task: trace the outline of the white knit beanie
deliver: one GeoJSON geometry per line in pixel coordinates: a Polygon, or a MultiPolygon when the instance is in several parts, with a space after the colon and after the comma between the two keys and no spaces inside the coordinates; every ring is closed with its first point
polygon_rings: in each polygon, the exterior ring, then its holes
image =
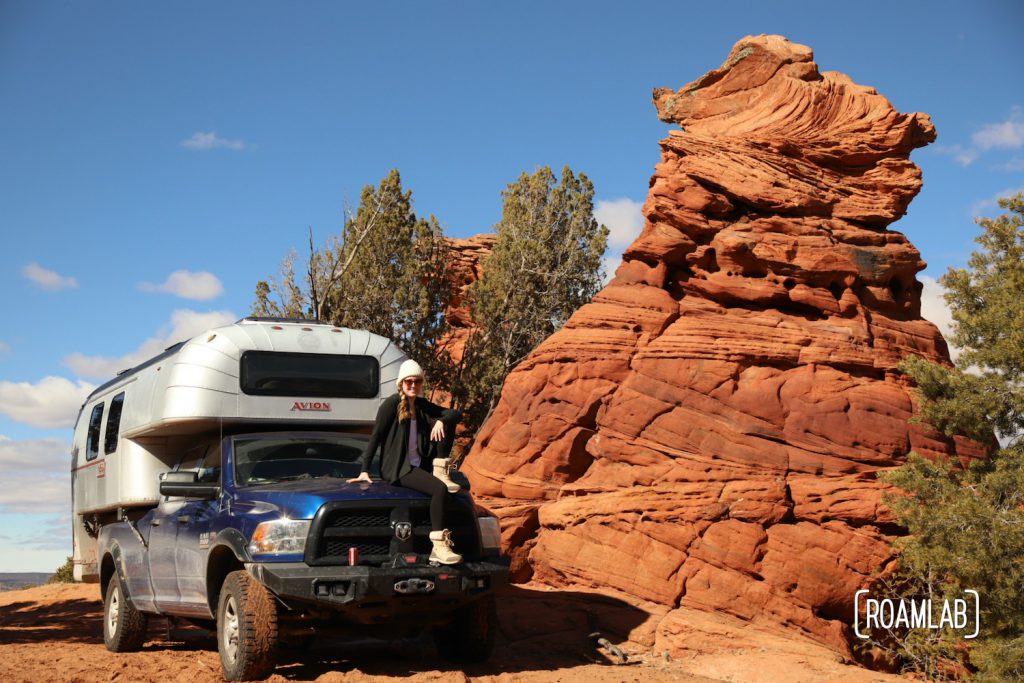
{"type": "Polygon", "coordinates": [[[412,377],[424,378],[424,373],[422,368],[415,360],[407,359],[401,364],[396,383],[396,387],[400,393],[402,382],[405,378],[412,377]]]}

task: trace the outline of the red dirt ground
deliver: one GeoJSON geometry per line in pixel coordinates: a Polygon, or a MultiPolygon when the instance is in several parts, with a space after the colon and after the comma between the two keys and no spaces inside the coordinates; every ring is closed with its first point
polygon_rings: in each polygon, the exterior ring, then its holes
{"type": "MultiPolygon", "coordinates": [[[[777,637],[765,633],[761,648],[745,634],[742,649],[722,649],[730,634],[708,634],[716,645],[685,659],[671,660],[613,635],[615,630],[627,632],[646,617],[635,609],[601,596],[516,586],[499,595],[501,626],[495,657],[485,665],[460,669],[439,659],[427,638],[355,643],[324,639],[302,653],[285,653],[269,682],[411,681],[506,683],[525,681],[532,683],[589,683],[761,681],[845,682],[854,683],[900,679],[841,664],[824,649],[809,643],[789,643],[779,649],[777,637]],[[594,623],[609,639],[631,655],[628,664],[615,664],[587,636],[594,623]]],[[[222,680],[214,635],[185,625],[170,628],[161,620],[152,620],[149,638],[141,653],[111,654],[103,646],[99,592],[97,585],[57,585],[0,593],[0,682],[9,683],[24,681],[147,681],[204,683],[222,680]]]]}

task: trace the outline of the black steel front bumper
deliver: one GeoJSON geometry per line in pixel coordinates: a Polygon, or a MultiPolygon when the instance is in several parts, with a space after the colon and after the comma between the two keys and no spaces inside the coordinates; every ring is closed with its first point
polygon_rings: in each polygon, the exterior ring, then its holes
{"type": "Polygon", "coordinates": [[[365,566],[325,566],[311,567],[304,563],[251,563],[246,565],[247,571],[287,604],[301,603],[342,613],[355,621],[366,623],[379,622],[398,616],[428,615],[452,609],[483,596],[508,582],[508,558],[495,557],[482,561],[460,563],[455,565],[365,566]]]}

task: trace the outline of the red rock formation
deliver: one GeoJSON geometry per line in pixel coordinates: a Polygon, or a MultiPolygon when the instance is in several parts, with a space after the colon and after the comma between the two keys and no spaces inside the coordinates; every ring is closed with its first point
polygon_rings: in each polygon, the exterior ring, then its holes
{"type": "MultiPolygon", "coordinates": [[[[910,354],[948,363],[947,347],[936,328],[920,317],[920,255],[904,236],[885,227],[902,216],[921,185],[920,171],[907,156],[936,137],[928,115],[898,113],[884,97],[836,72],[819,72],[810,49],[773,35],[740,40],[724,65],[676,92],[658,89],[653,97],[661,119],[682,125],[665,139],[644,209],[646,223],[610,284],[508,377],[499,405],[463,466],[484,503],[499,513],[516,575],[558,587],[608,589],[674,609],[720,611],[752,622],[794,628],[845,653],[854,595],[891,556],[892,522],[875,472],[899,464],[910,451],[978,458],[984,451],[971,441],[946,438],[909,422],[915,407],[896,365],[910,354]]],[[[670,610],[661,635],[675,633],[670,610]]]]}
{"type": "Polygon", "coordinates": [[[482,277],[482,263],[492,250],[497,236],[492,233],[483,233],[465,239],[449,238],[451,274],[454,297],[446,314],[451,326],[451,330],[444,344],[456,362],[462,357],[466,342],[473,326],[470,311],[464,299],[468,287],[482,277]]]}

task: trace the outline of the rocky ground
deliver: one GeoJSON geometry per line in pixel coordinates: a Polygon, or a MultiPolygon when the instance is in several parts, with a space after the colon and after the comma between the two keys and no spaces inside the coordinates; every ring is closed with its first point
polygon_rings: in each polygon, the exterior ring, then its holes
{"type": "MultiPolygon", "coordinates": [[[[617,636],[615,630],[636,630],[648,615],[609,597],[514,586],[500,597],[501,629],[496,654],[488,665],[459,670],[436,657],[427,638],[389,643],[325,641],[302,653],[285,653],[270,681],[459,681],[504,682],[508,681],[600,683],[643,681],[779,681],[817,683],[836,681],[855,683],[898,679],[840,663],[837,655],[809,641],[787,640],[753,626],[697,612],[692,624],[679,624],[694,649],[685,656],[671,659],[617,636]],[[589,628],[596,628],[630,655],[627,664],[617,664],[588,638],[589,628]]],[[[222,680],[214,636],[188,626],[169,629],[164,622],[154,623],[142,653],[114,654],[107,651],[102,643],[101,606],[96,585],[54,585],[0,594],[0,681],[176,681],[198,683],[222,680]]]]}

